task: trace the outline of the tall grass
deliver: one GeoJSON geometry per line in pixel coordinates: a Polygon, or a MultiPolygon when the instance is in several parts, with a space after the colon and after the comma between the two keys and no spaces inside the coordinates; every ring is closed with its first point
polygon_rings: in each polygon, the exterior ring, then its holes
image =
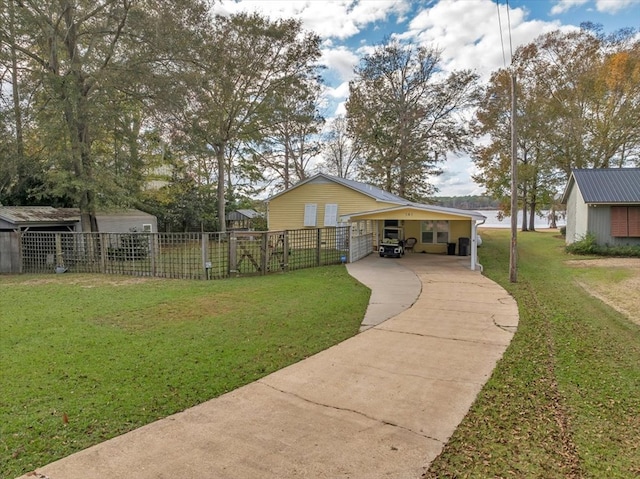
{"type": "Polygon", "coordinates": [[[489,230],[483,232],[483,243],[480,253],[486,275],[506,288],[518,301],[520,320],[518,330],[510,346],[467,416],[424,477],[433,478],[503,478],[638,478],[640,473],[640,328],[600,301],[592,297],[576,284],[577,271],[566,264],[563,240],[547,232],[518,234],[518,283],[509,283],[509,231],[489,230]]]}

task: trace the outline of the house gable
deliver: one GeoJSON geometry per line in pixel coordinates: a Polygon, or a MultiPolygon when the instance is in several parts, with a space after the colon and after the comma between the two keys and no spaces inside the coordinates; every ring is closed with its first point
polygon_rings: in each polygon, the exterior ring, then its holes
{"type": "MultiPolygon", "coordinates": [[[[339,218],[346,214],[361,211],[368,211],[397,205],[398,204],[385,201],[336,181],[325,175],[316,175],[316,176],[281,193],[272,197],[268,201],[268,224],[270,230],[300,229],[304,227],[305,221],[305,209],[309,217],[310,212],[315,209],[315,227],[324,227],[326,213],[332,217],[339,218]]],[[[311,227],[311,222],[307,219],[306,223],[311,227]]],[[[389,197],[395,201],[396,197],[389,197]]]]}

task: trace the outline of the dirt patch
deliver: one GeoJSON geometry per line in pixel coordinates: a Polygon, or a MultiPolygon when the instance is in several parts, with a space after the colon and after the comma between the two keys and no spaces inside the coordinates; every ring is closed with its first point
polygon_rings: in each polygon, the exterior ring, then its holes
{"type": "Polygon", "coordinates": [[[51,275],[50,277],[31,279],[24,281],[16,281],[12,283],[6,283],[5,286],[12,286],[59,284],[76,285],[83,288],[93,288],[103,286],[127,286],[139,284],[158,280],[155,278],[133,277],[121,277],[105,275],[91,274],[66,274],[64,275],[51,275]]]}
{"type": "Polygon", "coordinates": [[[640,325],[640,284],[640,258],[603,258],[605,259],[581,260],[573,260],[567,261],[567,265],[578,267],[623,269],[629,272],[630,276],[618,282],[607,282],[603,284],[592,282],[587,283],[579,280],[578,284],[595,297],[601,300],[629,318],[633,322],[640,325]]]}

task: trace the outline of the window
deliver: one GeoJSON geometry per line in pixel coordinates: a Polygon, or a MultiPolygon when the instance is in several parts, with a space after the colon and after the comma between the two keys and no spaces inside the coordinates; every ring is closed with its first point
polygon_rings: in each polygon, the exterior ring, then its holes
{"type": "Polygon", "coordinates": [[[449,222],[444,220],[429,220],[421,222],[421,242],[425,244],[448,243],[449,235],[449,222]]]}
{"type": "Polygon", "coordinates": [[[325,209],[324,226],[333,227],[337,226],[337,220],[338,204],[326,204],[325,209]]]}
{"type": "Polygon", "coordinates": [[[151,233],[152,231],[152,224],[143,224],[142,227],[142,231],[146,233],[151,233]]]}
{"type": "Polygon", "coordinates": [[[304,227],[316,227],[316,216],[317,204],[305,204],[304,217],[304,227]]]}
{"type": "Polygon", "coordinates": [[[611,235],[615,237],[640,237],[640,206],[611,206],[611,235]]]}

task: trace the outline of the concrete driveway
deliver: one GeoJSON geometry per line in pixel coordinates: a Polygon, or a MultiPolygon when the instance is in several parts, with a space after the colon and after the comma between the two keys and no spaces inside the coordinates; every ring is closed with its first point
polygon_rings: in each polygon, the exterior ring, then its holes
{"type": "Polygon", "coordinates": [[[519,321],[516,302],[499,286],[468,266],[468,258],[415,254],[398,259],[382,258],[372,255],[347,267],[350,273],[373,290],[361,334],[318,354],[225,395],[80,452],[38,469],[24,478],[56,479],[129,478],[143,479],[260,478],[418,478],[440,451],[468,410],[510,342],[519,321]]]}

